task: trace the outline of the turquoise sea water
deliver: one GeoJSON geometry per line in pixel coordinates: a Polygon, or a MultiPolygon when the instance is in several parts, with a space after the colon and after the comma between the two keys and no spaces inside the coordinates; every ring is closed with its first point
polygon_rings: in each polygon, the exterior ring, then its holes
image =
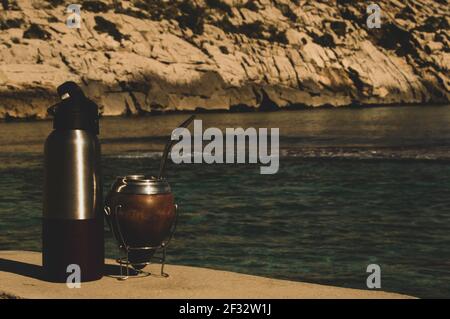
{"type": "MultiPolygon", "coordinates": [[[[373,263],[381,265],[382,289],[424,297],[450,297],[450,107],[383,107],[363,109],[325,109],[268,113],[228,114],[200,114],[204,127],[280,127],[281,145],[280,171],[274,175],[259,175],[259,165],[212,165],[200,164],[168,165],[169,179],[181,210],[177,233],[168,251],[168,262],[228,270],[257,275],[362,289],[366,289],[366,266],[373,263]]],[[[42,189],[42,149],[44,141],[51,128],[51,122],[0,123],[0,249],[40,250],[40,224],[42,189]]],[[[105,118],[101,120],[105,193],[117,175],[141,173],[156,174],[162,148],[173,127],[182,121],[187,115],[168,115],[139,118],[105,118]]],[[[108,231],[107,236],[107,255],[114,258],[118,252],[108,231]]]]}

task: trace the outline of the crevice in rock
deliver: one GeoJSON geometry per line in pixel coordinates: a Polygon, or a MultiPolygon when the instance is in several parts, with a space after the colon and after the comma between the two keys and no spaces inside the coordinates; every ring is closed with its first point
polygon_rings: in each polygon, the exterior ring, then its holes
{"type": "Polygon", "coordinates": [[[4,10],[12,10],[16,11],[20,10],[20,8],[18,4],[17,5],[17,1],[13,0],[1,0],[2,6],[4,10]]]}
{"type": "Polygon", "coordinates": [[[125,40],[129,39],[129,35],[125,35],[121,33],[115,24],[107,20],[101,16],[96,16],[94,17],[96,24],[94,27],[95,30],[100,33],[104,33],[109,34],[112,38],[118,42],[121,42],[122,39],[126,39],[125,40]]]}
{"type": "Polygon", "coordinates": [[[288,60],[289,61],[292,68],[296,77],[297,87],[302,90],[306,89],[305,88],[302,83],[300,79],[300,77],[296,69],[295,64],[290,54],[287,54],[286,56],[288,60]]]}
{"type": "Polygon", "coordinates": [[[129,94],[136,110],[137,110],[137,114],[140,115],[147,113],[149,113],[143,109],[145,108],[143,108],[134,94],[132,90],[128,91],[129,94]]]}
{"type": "Polygon", "coordinates": [[[23,33],[23,38],[30,39],[36,39],[47,40],[51,39],[51,34],[40,26],[38,24],[32,23],[28,29],[23,33]]]}
{"type": "Polygon", "coordinates": [[[20,18],[11,18],[9,19],[0,19],[0,30],[5,30],[13,28],[19,28],[24,24],[24,20],[20,18]]]}
{"type": "Polygon", "coordinates": [[[104,2],[96,0],[86,0],[82,2],[82,10],[84,10],[96,13],[104,13],[108,12],[111,8],[112,7],[108,4],[104,2]]]}
{"type": "Polygon", "coordinates": [[[65,64],[71,72],[75,74],[78,74],[78,70],[72,66],[68,60],[67,59],[61,51],[59,54],[62,62],[63,62],[64,66],[65,64]]]}
{"type": "Polygon", "coordinates": [[[353,82],[358,91],[362,93],[364,89],[365,85],[365,84],[360,78],[359,74],[356,70],[351,67],[350,66],[347,70],[349,77],[353,82]]]}
{"type": "Polygon", "coordinates": [[[279,110],[279,106],[273,101],[272,101],[267,93],[263,88],[260,89],[262,99],[260,104],[258,108],[259,111],[267,112],[268,111],[275,111],[279,110]]]}
{"type": "Polygon", "coordinates": [[[229,111],[233,113],[245,113],[252,112],[256,111],[255,107],[247,105],[248,104],[239,103],[241,104],[235,104],[230,106],[229,111]]]}
{"type": "MultiPolygon", "coordinates": [[[[129,83],[122,81],[121,80],[118,84],[122,91],[123,92],[127,92],[130,97],[137,115],[142,115],[148,113],[140,103],[138,99],[134,93],[136,91],[140,92],[142,91],[146,91],[147,88],[148,90],[148,85],[143,83],[129,83]]],[[[128,115],[128,113],[133,114],[133,110],[132,112],[131,107],[127,101],[126,102],[125,108],[126,107],[125,111],[128,115]]]]}
{"type": "Polygon", "coordinates": [[[129,104],[127,100],[125,100],[125,110],[124,115],[129,116],[133,115],[133,113],[129,104]]]}

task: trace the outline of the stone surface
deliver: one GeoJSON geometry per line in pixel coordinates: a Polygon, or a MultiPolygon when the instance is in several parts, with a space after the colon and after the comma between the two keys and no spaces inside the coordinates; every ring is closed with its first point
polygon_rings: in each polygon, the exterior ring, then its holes
{"type": "MultiPolygon", "coordinates": [[[[167,278],[159,277],[159,265],[147,266],[146,270],[154,271],[155,275],[143,278],[133,278],[123,281],[107,276],[98,281],[83,283],[79,289],[70,289],[64,284],[46,282],[40,279],[41,263],[41,254],[36,252],[14,251],[0,251],[0,298],[135,298],[277,298],[402,298],[412,298],[405,295],[380,291],[360,290],[273,279],[210,269],[184,266],[167,265],[165,271],[171,275],[167,278]]],[[[117,266],[113,265],[113,261],[108,260],[108,273],[115,273],[117,266]]]]}
{"type": "Polygon", "coordinates": [[[448,103],[450,83],[449,75],[450,55],[449,42],[450,7],[447,0],[376,1],[382,9],[381,29],[369,29],[366,24],[368,6],[364,1],[250,0],[227,0],[81,1],[81,29],[69,29],[65,23],[69,15],[61,1],[4,0],[0,8],[0,118],[31,117],[46,117],[46,107],[56,101],[55,88],[64,80],[77,80],[101,107],[104,115],[137,114],[178,110],[259,108],[268,99],[279,107],[363,104],[422,103],[448,103]]]}

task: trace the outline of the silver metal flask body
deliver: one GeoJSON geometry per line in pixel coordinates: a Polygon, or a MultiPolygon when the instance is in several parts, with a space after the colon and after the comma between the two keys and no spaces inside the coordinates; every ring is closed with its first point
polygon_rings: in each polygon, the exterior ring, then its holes
{"type": "Polygon", "coordinates": [[[45,152],[45,164],[44,211],[43,218],[78,220],[83,220],[97,218],[102,214],[101,164],[100,161],[101,155],[100,144],[96,135],[91,134],[89,131],[79,130],[53,130],[46,140],[44,154],[45,152]]]}

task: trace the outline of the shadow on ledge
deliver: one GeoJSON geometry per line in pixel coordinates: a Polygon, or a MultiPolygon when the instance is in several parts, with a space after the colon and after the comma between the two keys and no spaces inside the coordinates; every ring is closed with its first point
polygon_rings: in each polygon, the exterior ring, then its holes
{"type": "MultiPolygon", "coordinates": [[[[0,258],[0,272],[7,272],[31,278],[44,281],[50,281],[46,278],[44,270],[42,266],[11,260],[0,258]]],[[[116,276],[120,275],[120,266],[118,265],[105,264],[104,269],[104,276],[116,276]]]]}
{"type": "Polygon", "coordinates": [[[0,258],[0,271],[13,273],[19,275],[29,277],[40,280],[45,280],[42,266],[31,264],[0,258]]]}

